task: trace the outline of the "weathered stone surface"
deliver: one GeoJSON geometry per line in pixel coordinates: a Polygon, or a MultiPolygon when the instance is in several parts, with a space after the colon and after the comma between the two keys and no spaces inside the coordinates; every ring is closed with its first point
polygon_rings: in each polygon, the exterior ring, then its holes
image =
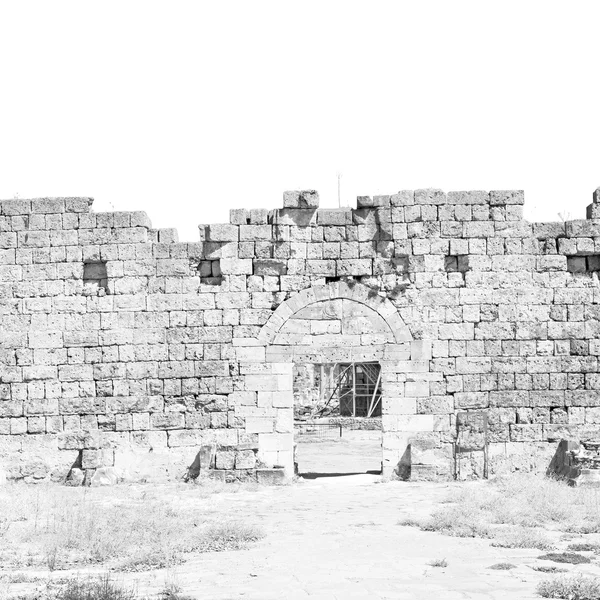
{"type": "Polygon", "coordinates": [[[71,486],[79,486],[83,485],[85,478],[85,473],[82,469],[78,468],[72,468],[69,473],[65,482],[66,485],[71,486]]]}
{"type": "Polygon", "coordinates": [[[317,191],[313,190],[303,190],[299,191],[286,191],[283,195],[283,204],[284,208],[315,209],[319,207],[319,195],[317,191]]]}
{"type": "Polygon", "coordinates": [[[256,471],[257,479],[258,483],[268,485],[281,485],[286,483],[287,479],[286,474],[284,470],[279,468],[272,469],[257,469],[256,471]]]}
{"type": "Polygon", "coordinates": [[[114,467],[129,481],[185,477],[204,447],[212,449],[199,470],[220,469],[227,481],[252,476],[260,462],[289,476],[293,466],[292,363],[380,362],[382,373],[385,476],[445,477],[454,472],[466,478],[511,468],[543,470],[560,437],[588,438],[600,423],[600,314],[597,281],[600,271],[600,216],[597,190],[586,219],[561,223],[529,223],[522,221],[522,191],[449,191],[426,189],[358,198],[356,209],[319,209],[315,191],[285,192],[283,210],[235,209],[228,224],[201,225],[199,242],[179,243],[174,229],[153,229],[145,212],[92,213],[88,197],[0,201],[0,462],[7,478],[34,481],[52,478],[92,481],[100,469],[114,467]],[[462,412],[487,415],[487,431],[475,431],[456,416],[462,412]],[[438,436],[439,447],[423,448],[422,443],[430,433],[438,436]],[[484,464],[480,442],[488,445],[490,461],[484,464]],[[452,445],[465,448],[454,462],[452,445]]]}
{"type": "Polygon", "coordinates": [[[114,467],[102,467],[96,469],[90,480],[90,485],[95,487],[104,486],[115,485],[118,483],[119,479],[117,471],[114,467]]]}

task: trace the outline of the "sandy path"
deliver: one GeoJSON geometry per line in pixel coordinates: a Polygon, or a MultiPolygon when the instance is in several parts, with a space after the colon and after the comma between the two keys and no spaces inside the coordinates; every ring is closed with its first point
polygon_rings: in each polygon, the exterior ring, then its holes
{"type": "Polygon", "coordinates": [[[299,466],[299,472],[304,474],[311,473],[355,473],[380,472],[382,459],[381,440],[381,432],[344,431],[342,438],[313,441],[306,436],[297,436],[296,459],[299,466]]]}
{"type": "MultiPolygon", "coordinates": [[[[261,523],[267,533],[266,538],[245,551],[204,554],[171,571],[128,576],[127,580],[137,579],[140,592],[155,593],[169,580],[175,580],[185,593],[198,598],[216,600],[249,599],[255,600],[308,599],[338,600],[361,599],[444,599],[535,599],[535,584],[546,576],[531,569],[539,552],[534,550],[509,550],[491,547],[488,541],[451,538],[396,525],[399,519],[408,515],[427,514],[433,505],[448,493],[446,484],[378,483],[378,476],[361,475],[339,478],[328,478],[305,481],[293,486],[261,489],[255,492],[219,495],[209,498],[206,512],[220,511],[243,520],[261,523]],[[511,571],[488,570],[490,565],[508,560],[519,567],[511,571]],[[427,562],[446,557],[448,568],[432,568],[427,562]]],[[[186,493],[186,503],[197,504],[186,493]]]]}

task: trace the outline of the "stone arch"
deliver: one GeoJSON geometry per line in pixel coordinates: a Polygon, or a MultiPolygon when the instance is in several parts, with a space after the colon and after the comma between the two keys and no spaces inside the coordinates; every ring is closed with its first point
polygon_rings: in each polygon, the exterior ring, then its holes
{"type": "Polygon", "coordinates": [[[274,343],[277,335],[286,322],[294,315],[306,307],[321,302],[348,299],[363,305],[377,314],[383,319],[389,328],[395,343],[409,342],[413,339],[409,329],[400,316],[392,303],[386,298],[379,295],[370,288],[359,283],[351,284],[343,282],[335,282],[326,285],[316,286],[302,290],[281,304],[274,312],[261,330],[258,340],[266,345],[274,343]]]}
{"type": "Polygon", "coordinates": [[[299,291],[277,308],[252,343],[238,349],[244,383],[244,400],[247,404],[238,410],[245,420],[246,433],[258,435],[258,458],[269,468],[281,466],[289,477],[293,472],[293,364],[297,362],[319,364],[335,362],[380,362],[382,375],[382,460],[384,477],[404,476],[406,463],[414,476],[417,466],[411,458],[411,444],[418,438],[428,439],[435,427],[433,414],[424,414],[418,407],[419,399],[429,396],[431,342],[413,339],[410,331],[391,302],[364,285],[341,282],[326,284],[299,291]],[[344,313],[347,308],[365,318],[365,331],[344,333],[344,313]],[[312,322],[342,321],[330,334],[326,326],[312,331],[312,322]],[[313,340],[293,337],[299,333],[313,340]],[[338,319],[339,304],[343,318],[338,319]],[[326,312],[323,320],[319,311],[326,312]]]}

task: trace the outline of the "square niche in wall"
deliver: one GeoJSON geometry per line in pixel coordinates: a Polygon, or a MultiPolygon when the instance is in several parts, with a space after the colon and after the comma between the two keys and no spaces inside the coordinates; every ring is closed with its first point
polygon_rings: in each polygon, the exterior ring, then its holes
{"type": "Polygon", "coordinates": [[[588,274],[600,272],[600,255],[572,255],[567,257],[567,271],[571,273],[586,273],[588,274]]]}
{"type": "Polygon", "coordinates": [[[220,266],[220,260],[202,260],[197,263],[196,268],[197,273],[200,275],[200,280],[202,284],[213,285],[221,285],[223,279],[220,266]]]}
{"type": "Polygon", "coordinates": [[[106,262],[86,262],[84,265],[83,279],[84,291],[89,294],[100,293],[106,293],[108,280],[107,275],[106,262]]]}

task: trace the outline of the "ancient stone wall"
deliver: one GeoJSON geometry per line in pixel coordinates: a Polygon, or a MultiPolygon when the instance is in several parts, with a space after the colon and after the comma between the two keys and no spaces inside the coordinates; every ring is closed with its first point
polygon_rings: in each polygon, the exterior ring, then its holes
{"type": "Polygon", "coordinates": [[[132,481],[177,478],[209,468],[226,478],[265,477],[278,466],[288,476],[293,470],[292,364],[377,360],[382,366],[384,475],[388,477],[437,478],[481,476],[512,468],[545,471],[560,439],[597,438],[600,419],[600,340],[600,195],[596,194],[585,221],[529,223],[522,220],[522,191],[448,192],[428,189],[358,199],[358,209],[319,209],[316,192],[285,192],[283,210],[232,210],[229,224],[201,226],[197,243],[178,243],[175,230],[154,230],[145,212],[93,213],[87,197],[0,201],[0,470],[9,479],[91,479],[100,467],[132,481]]]}

